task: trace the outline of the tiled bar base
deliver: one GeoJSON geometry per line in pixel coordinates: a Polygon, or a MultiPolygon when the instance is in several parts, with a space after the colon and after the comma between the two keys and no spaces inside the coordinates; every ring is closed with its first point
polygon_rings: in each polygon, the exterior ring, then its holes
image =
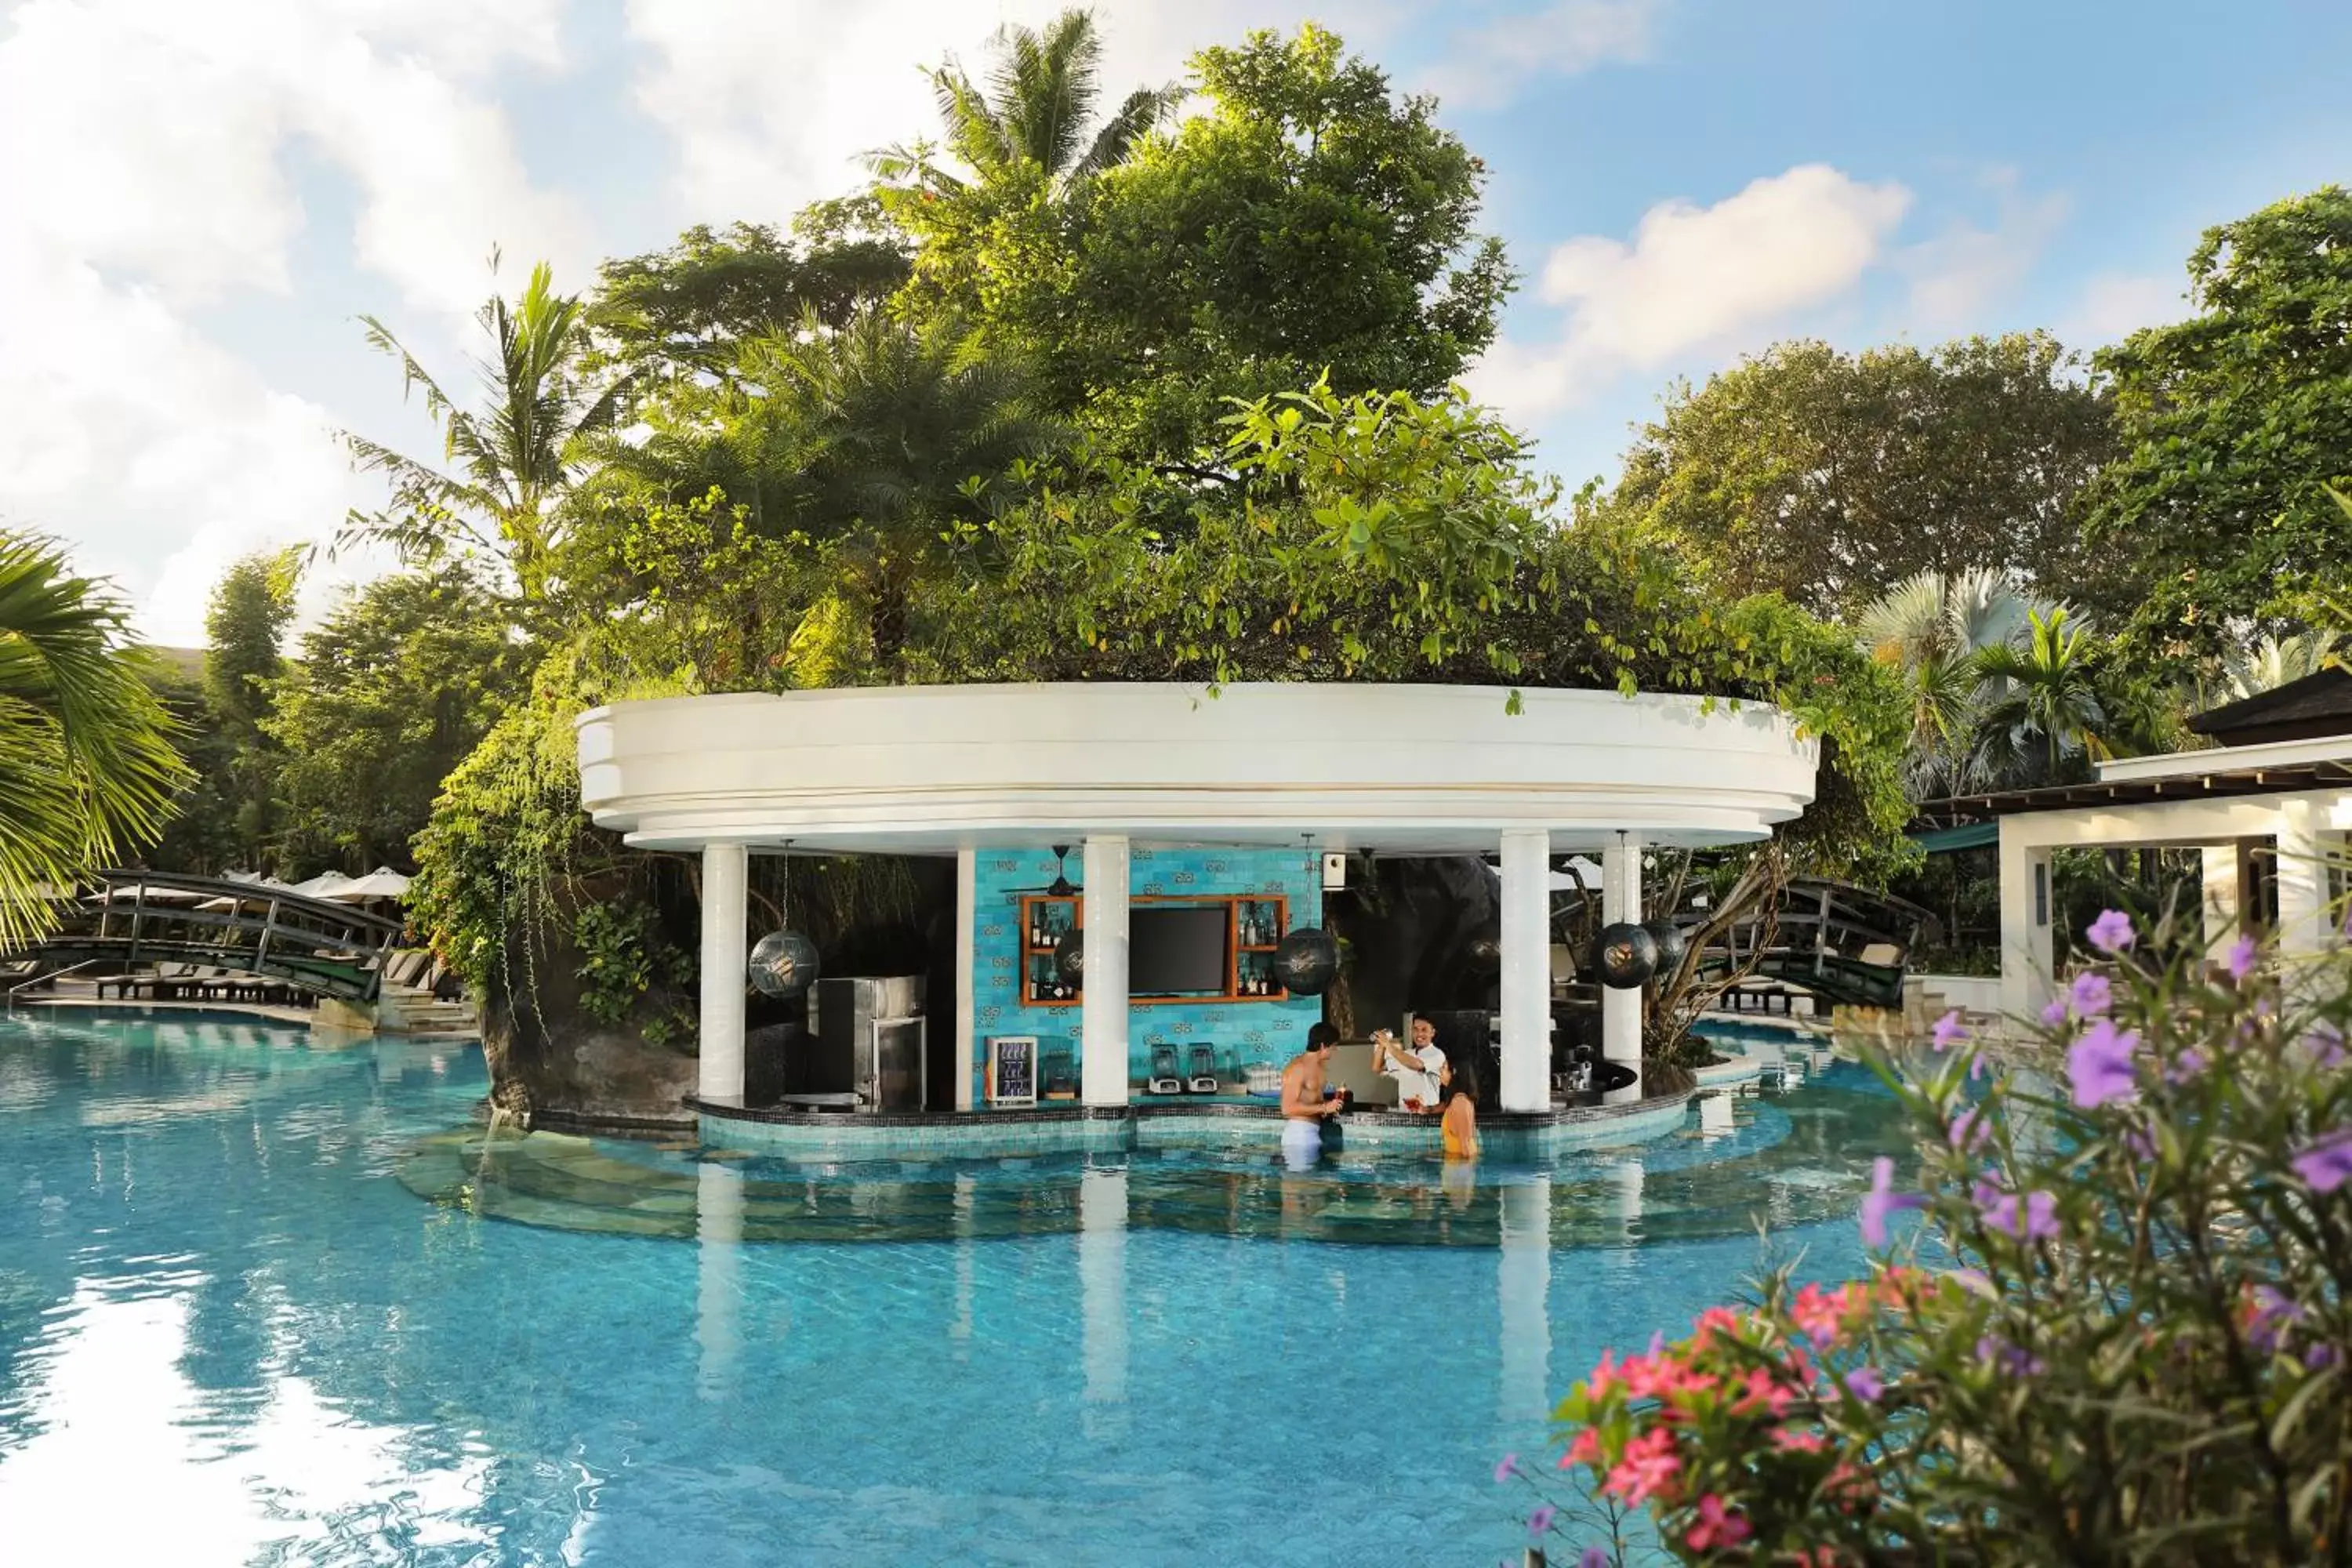
{"type": "MultiPolygon", "coordinates": [[[[690,1099],[705,1149],[823,1161],[1008,1155],[1192,1148],[1279,1152],[1283,1120],[1271,1104],[1216,1102],[1147,1102],[1116,1110],[1054,1105],[1029,1110],[923,1114],[814,1113],[783,1108],[755,1109],[690,1099]]],[[[1544,1114],[1488,1114],[1478,1124],[1483,1154],[1503,1160],[1538,1158],[1562,1150],[1638,1142],[1667,1135],[1684,1124],[1687,1092],[1600,1108],[1561,1108],[1544,1114]]],[[[1443,1135],[1437,1117],[1356,1110],[1340,1121],[1340,1143],[1347,1150],[1422,1154],[1440,1152],[1443,1135]]]]}

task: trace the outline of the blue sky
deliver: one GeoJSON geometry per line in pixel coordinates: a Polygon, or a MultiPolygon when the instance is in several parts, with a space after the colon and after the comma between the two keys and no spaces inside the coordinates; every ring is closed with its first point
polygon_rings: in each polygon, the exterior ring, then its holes
{"type": "MultiPolygon", "coordinates": [[[[457,375],[493,243],[504,247],[509,285],[540,255],[583,286],[599,257],[656,248],[691,221],[772,220],[856,179],[856,151],[924,130],[929,110],[915,66],[952,51],[972,58],[999,20],[1038,21],[1056,6],[1001,0],[21,0],[0,10],[0,520],[65,537],[86,566],[116,576],[159,641],[200,641],[204,595],[226,563],[247,550],[321,537],[372,492],[331,441],[340,426],[426,447],[431,433],[352,320],[376,313],[457,375]]],[[[2181,311],[2182,261],[2202,227],[2352,173],[2352,6],[2294,0],[2249,5],[1733,3],[1729,0],[1362,0],[1317,6],[1234,0],[1113,0],[1099,6],[1116,84],[1174,77],[1191,48],[1313,16],[1444,105],[1443,115],[1490,164],[1489,219],[1527,279],[1474,388],[1540,438],[1543,458],[1572,484],[1604,474],[1666,385],[1800,332],[1853,346],[2044,325],[2085,348],[2181,311]]],[[[358,559],[320,574],[310,607],[377,563],[358,559]]]]}

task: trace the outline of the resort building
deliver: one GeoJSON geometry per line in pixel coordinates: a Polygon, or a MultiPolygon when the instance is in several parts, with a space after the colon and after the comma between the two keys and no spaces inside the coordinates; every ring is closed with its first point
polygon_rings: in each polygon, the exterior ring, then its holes
{"type": "MultiPolygon", "coordinates": [[[[1500,866],[1498,1107],[1535,1130],[1554,1124],[1552,879],[1554,858],[1583,854],[1601,865],[1606,920],[1641,920],[1640,856],[1646,846],[1717,846],[1762,838],[1811,801],[1818,749],[1777,709],[1675,696],[1435,685],[1076,683],[815,690],[639,700],[593,709],[577,721],[583,801],[596,821],[637,847],[699,857],[702,965],[698,1107],[702,1116],[848,1138],[850,1119],[747,1100],[744,962],[756,936],[746,903],[751,856],[845,854],[953,858],[956,928],[953,996],[929,998],[927,1028],[951,1032],[930,1054],[950,1079],[913,1100],[932,1111],[887,1133],[905,1147],[950,1147],[957,1122],[1041,1121],[1039,1073],[1067,1060],[1073,1122],[1122,1123],[1168,1073],[1192,1078],[1194,1045],[1214,1042],[1208,1071],[1224,1084],[1247,1065],[1278,1066],[1299,1051],[1323,1002],[1286,990],[1277,959],[1285,936],[1322,923],[1327,885],[1343,881],[1347,856],[1497,857],[1500,866]],[[1075,934],[1083,982],[1065,971],[1075,934]],[[1020,1068],[1003,1095],[1007,1051],[1020,1068]]],[[[1640,994],[1610,991],[1602,1003],[1601,1052],[1634,1076],[1617,1098],[1640,1102],[1640,994]]],[[[905,1000],[877,990],[855,1004],[883,1017],[907,1009],[905,1000]]],[[[878,1135],[894,1118],[857,1117],[878,1135]]]]}

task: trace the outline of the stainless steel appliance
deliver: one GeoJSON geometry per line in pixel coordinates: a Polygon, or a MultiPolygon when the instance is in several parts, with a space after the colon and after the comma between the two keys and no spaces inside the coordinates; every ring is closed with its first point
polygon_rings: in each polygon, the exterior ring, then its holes
{"type": "Polygon", "coordinates": [[[809,1089],[855,1092],[859,1110],[914,1111],[923,1110],[926,1095],[926,1021],[921,1015],[925,988],[923,976],[821,978],[813,988],[809,1022],[812,1048],[806,1081],[809,1089]]]}

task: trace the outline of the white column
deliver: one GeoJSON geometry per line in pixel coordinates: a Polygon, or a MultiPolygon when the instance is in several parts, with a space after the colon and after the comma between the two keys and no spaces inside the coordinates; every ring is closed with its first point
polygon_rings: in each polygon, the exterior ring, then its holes
{"type": "Polygon", "coordinates": [[[2208,955],[2217,960],[2225,955],[2243,928],[2243,911],[2248,908],[2250,889],[2241,882],[2245,858],[2242,845],[2235,841],[2201,847],[2203,921],[2208,955]]]}
{"type": "Polygon", "coordinates": [[[1501,835],[1500,984],[1501,1025],[1499,1104],[1505,1112],[1538,1112],[1549,1110],[1549,834],[1544,830],[1514,830],[1501,835]]]}
{"type": "Polygon", "coordinates": [[[1130,844],[1125,836],[1088,837],[1083,847],[1084,963],[1081,1011],[1081,1093],[1087,1106],[1125,1106],[1129,1102],[1129,975],[1130,844]]]}
{"type": "Polygon", "coordinates": [[[707,1100],[740,1101],[744,1089],[744,1051],[746,968],[750,944],[747,916],[748,850],[742,844],[710,844],[704,847],[700,901],[701,932],[698,1095],[707,1100]]]}
{"type": "Polygon", "coordinates": [[[2013,1018],[2032,1024],[2055,992],[2052,913],[2054,897],[2049,848],[2025,843],[2018,817],[2000,818],[2000,872],[2002,1012],[2013,1018]]]}
{"type": "Polygon", "coordinates": [[[705,1400],[724,1401],[734,1392],[742,1343],[740,1276],[744,1203],[742,1173],[718,1162],[705,1160],[697,1166],[698,1314],[698,1393],[705,1400]]]}
{"type": "Polygon", "coordinates": [[[1497,1282],[1501,1346],[1496,1415],[1504,1423],[1530,1426],[1545,1421],[1554,1403],[1549,1379],[1550,1322],[1549,1301],[1551,1184],[1548,1172],[1530,1180],[1508,1182],[1498,1188],[1499,1225],[1497,1282]]]}
{"type": "Polygon", "coordinates": [[[1087,1169],[1080,1175],[1077,1256],[1082,1312],[1082,1362],[1085,1381],[1084,1402],[1088,1406],[1113,1406],[1114,1410],[1086,1412],[1088,1436],[1116,1436],[1124,1426],[1129,1349],[1125,1287],[1125,1251],[1129,1214],[1128,1173],[1122,1168],[1087,1169]]]}
{"type": "Polygon", "coordinates": [[[2292,797],[2280,801],[2276,864],[2279,946],[2283,953],[2315,954],[2335,944],[2341,935],[2341,913],[2331,907],[2329,866],[2345,853],[2343,837],[2329,831],[2329,816],[2319,798],[2292,797]]]}
{"type": "Polygon", "coordinates": [[[977,850],[967,847],[958,851],[956,904],[957,984],[954,1004],[955,1050],[955,1088],[952,1104],[960,1112],[973,1110],[973,1070],[976,1044],[975,966],[978,961],[976,887],[977,850]]]}
{"type": "MultiPolygon", "coordinates": [[[[1601,987],[1602,1054],[1605,1060],[1631,1068],[1636,1075],[1633,1085],[1604,1096],[1604,1103],[1622,1103],[1641,1097],[1643,990],[1639,987],[1622,989],[1601,987]]],[[[1602,916],[1604,923],[1639,922],[1643,920],[1641,878],[1642,842],[1637,837],[1621,833],[1617,842],[1603,848],[1602,916]]]]}

